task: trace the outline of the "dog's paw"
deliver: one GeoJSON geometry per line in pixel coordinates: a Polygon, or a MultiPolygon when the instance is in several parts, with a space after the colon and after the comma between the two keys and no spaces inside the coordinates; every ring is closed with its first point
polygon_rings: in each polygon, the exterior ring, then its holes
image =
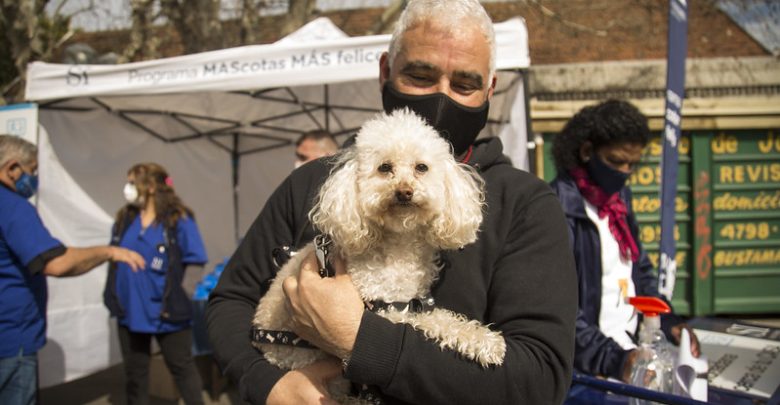
{"type": "Polygon", "coordinates": [[[485,340],[481,346],[477,347],[474,356],[474,360],[479,363],[482,367],[487,368],[491,366],[499,366],[503,364],[506,352],[506,342],[500,332],[492,331],[487,328],[487,327],[480,325],[483,329],[488,329],[486,333],[485,340]]]}
{"type": "Polygon", "coordinates": [[[467,359],[476,362],[485,368],[492,366],[499,366],[503,364],[506,351],[506,343],[501,333],[493,330],[475,320],[468,320],[465,316],[441,308],[437,308],[430,312],[418,314],[400,313],[389,312],[382,315],[394,322],[402,322],[410,324],[413,328],[422,331],[427,338],[437,342],[442,349],[455,351],[467,359]]]}

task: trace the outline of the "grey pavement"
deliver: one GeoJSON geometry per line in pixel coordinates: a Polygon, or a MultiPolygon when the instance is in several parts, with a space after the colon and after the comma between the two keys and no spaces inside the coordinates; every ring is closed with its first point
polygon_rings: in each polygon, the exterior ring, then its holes
{"type": "MultiPolygon", "coordinates": [[[[125,405],[123,365],[119,364],[110,368],[70,382],[46,388],[40,390],[40,405],[125,405]]],[[[204,384],[203,397],[205,405],[233,405],[244,404],[234,386],[221,376],[211,358],[206,356],[195,358],[204,384]]],[[[153,357],[150,369],[150,405],[176,405],[184,403],[175,388],[171,377],[163,363],[161,357],[158,355],[153,357]]]]}
{"type": "MultiPolygon", "coordinates": [[[[40,404],[45,405],[124,405],[124,378],[121,364],[80,379],[40,390],[40,404]]],[[[203,398],[206,405],[232,405],[245,404],[240,398],[235,387],[220,375],[212,359],[207,356],[201,356],[196,359],[204,384],[203,398]]],[[[164,366],[161,357],[158,355],[153,358],[150,373],[150,405],[174,405],[183,404],[174,388],[171,378],[164,366]]],[[[740,318],[740,321],[772,327],[780,328],[780,317],[760,317],[740,318]]]]}

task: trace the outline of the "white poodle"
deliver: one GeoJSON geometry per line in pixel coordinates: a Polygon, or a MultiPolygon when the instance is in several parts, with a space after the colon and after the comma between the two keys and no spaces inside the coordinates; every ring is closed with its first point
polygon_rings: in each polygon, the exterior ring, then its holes
{"type": "MultiPolygon", "coordinates": [[[[418,116],[406,110],[399,110],[390,115],[382,115],[364,124],[352,145],[340,154],[331,174],[322,187],[310,217],[315,228],[332,239],[332,254],[339,254],[346,262],[347,270],[368,308],[396,323],[407,323],[446,350],[452,350],[484,367],[502,364],[506,348],[504,339],[500,333],[462,315],[440,308],[434,308],[430,292],[441,270],[439,251],[460,248],[475,241],[481,222],[484,202],[483,181],[472,167],[455,162],[450,145],[418,116]]],[[[290,318],[285,308],[282,282],[286,277],[298,274],[301,262],[315,248],[311,242],[282,267],[269,290],[259,303],[253,322],[256,330],[265,335],[265,342],[287,340],[273,331],[291,331],[290,318]]],[[[253,342],[270,362],[284,369],[297,369],[329,355],[319,350],[288,345],[253,342]]]]}

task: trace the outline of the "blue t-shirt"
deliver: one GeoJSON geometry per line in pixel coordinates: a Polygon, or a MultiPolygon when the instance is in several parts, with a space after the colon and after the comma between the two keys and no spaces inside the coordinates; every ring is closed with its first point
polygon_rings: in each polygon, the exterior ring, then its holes
{"type": "MultiPolygon", "coordinates": [[[[143,230],[139,216],[137,216],[126,230],[120,242],[119,246],[138,252],[145,260],[147,268],[134,273],[126,263],[118,263],[116,271],[116,292],[119,302],[124,309],[124,316],[118,320],[120,324],[137,333],[167,333],[181,330],[190,326],[190,322],[171,322],[161,319],[160,315],[168,265],[168,260],[162,224],[155,222],[143,230]]],[[[196,222],[190,218],[180,218],[177,223],[177,241],[181,252],[183,265],[207,263],[207,256],[196,222]]]]}
{"type": "MultiPolygon", "coordinates": [[[[46,263],[41,258],[55,251],[64,253],[64,247],[57,239],[53,238],[43,224],[35,209],[26,199],[4,186],[0,185],[0,358],[17,356],[22,348],[25,355],[35,354],[45,343],[47,287],[46,277],[41,270],[46,263]],[[31,268],[31,264],[37,264],[36,269],[31,268]]],[[[50,255],[49,260],[58,255],[50,255]]]]}

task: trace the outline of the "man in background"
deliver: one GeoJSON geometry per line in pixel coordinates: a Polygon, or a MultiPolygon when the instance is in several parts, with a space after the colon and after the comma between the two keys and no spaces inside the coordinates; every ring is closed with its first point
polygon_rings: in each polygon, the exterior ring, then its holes
{"type": "Polygon", "coordinates": [[[330,156],[337,152],[339,146],[333,135],[327,131],[323,130],[314,130],[304,133],[296,142],[296,149],[295,153],[296,157],[295,168],[299,167],[303,164],[321,157],[330,156]]]}

